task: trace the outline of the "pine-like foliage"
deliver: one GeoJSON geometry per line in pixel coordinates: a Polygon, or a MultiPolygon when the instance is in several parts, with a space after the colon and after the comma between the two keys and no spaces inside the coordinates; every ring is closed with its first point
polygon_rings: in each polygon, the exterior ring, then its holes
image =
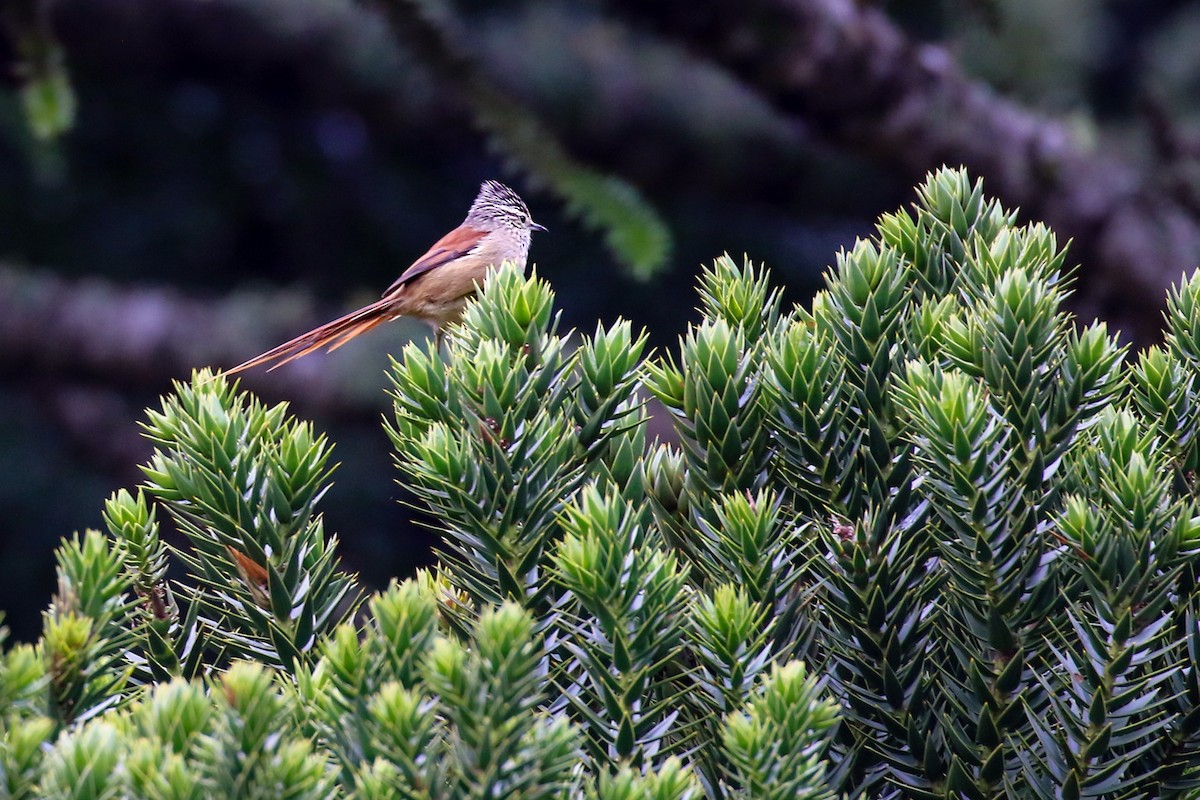
{"type": "Polygon", "coordinates": [[[315,506],[329,481],[329,444],[308,426],[205,373],[177,389],[145,423],[157,449],[138,492],[116,492],[105,508],[108,537],[92,531],[64,544],[42,640],[0,655],[0,797],[711,798],[1184,798],[1200,793],[1200,517],[1196,507],[1200,446],[1200,272],[1170,294],[1166,343],[1131,360],[1102,324],[1079,327],[1065,311],[1064,254],[1047,228],[1017,222],[959,170],[930,175],[912,209],[883,217],[874,236],[841,253],[812,305],[785,310],[765,268],[721,257],[700,276],[701,317],[674,352],[645,360],[645,338],[621,320],[586,337],[559,334],[549,285],[507,266],[491,273],[442,355],[410,345],[391,366],[393,410],[386,422],[401,478],[443,540],[439,567],[374,595],[359,608],[356,580],[340,571],[315,506]],[[672,444],[646,442],[651,397],[676,424],[672,444]],[[187,548],[167,547],[158,528],[164,515],[186,536],[187,548]],[[190,574],[178,584],[166,577],[172,559],[190,574]]]}

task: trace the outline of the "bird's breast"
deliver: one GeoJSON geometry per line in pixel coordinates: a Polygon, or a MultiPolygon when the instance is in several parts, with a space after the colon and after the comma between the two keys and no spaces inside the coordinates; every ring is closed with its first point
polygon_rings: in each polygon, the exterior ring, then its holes
{"type": "Polygon", "coordinates": [[[468,298],[475,293],[475,286],[483,282],[489,267],[498,266],[505,261],[512,261],[524,268],[527,256],[529,239],[526,231],[523,243],[519,237],[510,236],[496,230],[480,241],[476,247],[458,258],[430,270],[406,285],[398,300],[402,300],[400,313],[423,318],[439,326],[455,320],[460,316],[468,298]]]}

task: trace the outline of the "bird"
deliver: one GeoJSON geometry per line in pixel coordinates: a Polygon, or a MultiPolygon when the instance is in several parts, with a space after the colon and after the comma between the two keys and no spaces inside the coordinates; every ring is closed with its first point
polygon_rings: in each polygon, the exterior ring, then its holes
{"type": "Polygon", "coordinates": [[[488,268],[510,261],[525,269],[532,231],[545,231],[545,227],[533,221],[525,203],[512,189],[494,180],[483,182],[462,224],[445,235],[401,274],[376,301],[283,343],[224,372],[230,375],[265,364],[271,364],[268,371],[322,348],[332,351],[384,322],[403,316],[412,316],[428,322],[434,329],[435,346],[440,352],[443,329],[460,318],[468,300],[483,280],[488,268]]]}

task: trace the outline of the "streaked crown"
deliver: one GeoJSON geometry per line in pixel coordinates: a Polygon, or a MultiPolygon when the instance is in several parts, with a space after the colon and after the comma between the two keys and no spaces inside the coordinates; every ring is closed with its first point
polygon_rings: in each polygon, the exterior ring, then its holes
{"type": "Polygon", "coordinates": [[[524,201],[510,188],[496,181],[488,180],[483,183],[477,196],[470,208],[464,224],[488,228],[502,225],[520,229],[545,229],[540,225],[534,223],[524,201]]]}

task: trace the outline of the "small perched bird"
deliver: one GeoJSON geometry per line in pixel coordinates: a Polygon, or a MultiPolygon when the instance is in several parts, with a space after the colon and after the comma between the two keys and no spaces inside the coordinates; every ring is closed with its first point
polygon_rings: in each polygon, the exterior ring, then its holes
{"type": "Polygon", "coordinates": [[[263,364],[272,364],[271,370],[325,346],[331,351],[382,323],[406,315],[423,319],[434,327],[436,346],[440,347],[443,326],[458,320],[469,298],[483,280],[488,267],[511,261],[525,268],[532,230],[545,230],[544,226],[534,223],[525,204],[513,190],[495,181],[484,181],[462,224],[444,236],[406,270],[384,293],[381,299],[288,341],[225,372],[231,374],[263,364]]]}

